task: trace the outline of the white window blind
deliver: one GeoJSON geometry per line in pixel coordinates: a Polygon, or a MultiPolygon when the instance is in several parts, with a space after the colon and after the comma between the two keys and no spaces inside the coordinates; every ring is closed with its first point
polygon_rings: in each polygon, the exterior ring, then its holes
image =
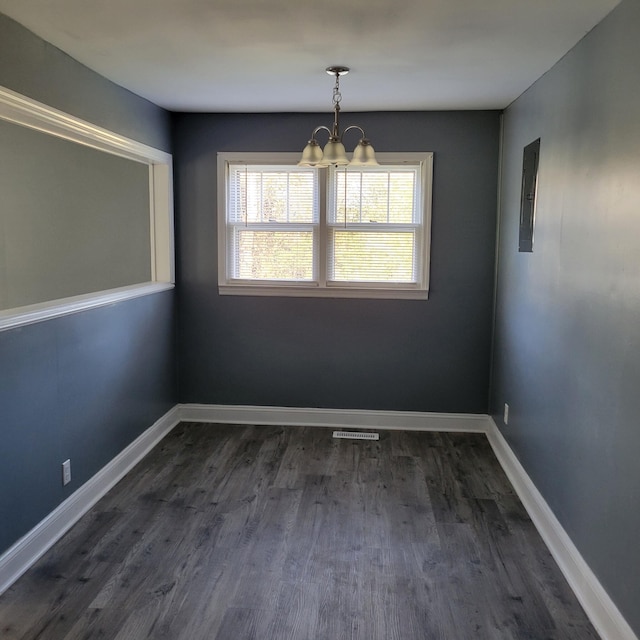
{"type": "Polygon", "coordinates": [[[420,276],[422,245],[421,241],[422,213],[420,205],[419,167],[390,166],[354,170],[349,168],[331,168],[331,196],[329,213],[328,256],[328,280],[334,282],[374,282],[382,284],[418,283],[420,276]]]}
{"type": "Polygon", "coordinates": [[[225,294],[427,298],[428,288],[428,264],[431,188],[431,154],[378,154],[380,167],[315,168],[297,167],[297,154],[229,154],[219,153],[219,291],[225,294]]]}
{"type": "Polygon", "coordinates": [[[314,277],[314,254],[316,250],[318,229],[318,184],[317,173],[312,169],[287,166],[261,166],[242,164],[229,164],[227,223],[228,227],[229,259],[228,268],[231,279],[238,280],[279,281],[312,281],[314,277]]]}

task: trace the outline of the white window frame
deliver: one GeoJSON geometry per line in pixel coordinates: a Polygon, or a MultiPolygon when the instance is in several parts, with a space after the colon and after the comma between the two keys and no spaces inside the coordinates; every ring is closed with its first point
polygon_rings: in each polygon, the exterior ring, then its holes
{"type": "Polygon", "coordinates": [[[228,236],[227,214],[229,165],[236,163],[251,165],[296,165],[299,159],[299,153],[249,153],[219,152],[217,156],[218,214],[218,292],[224,295],[323,297],[393,299],[428,299],[429,288],[433,152],[376,153],[379,164],[419,164],[421,168],[422,219],[420,249],[421,269],[416,283],[349,283],[327,282],[327,249],[328,235],[327,212],[327,189],[328,169],[319,169],[319,199],[318,270],[314,264],[315,282],[265,282],[233,280],[228,273],[228,236]]]}
{"type": "Polygon", "coordinates": [[[0,331],[34,323],[138,297],[154,294],[174,287],[175,278],[172,155],[163,151],[125,137],[22,95],[4,87],[0,87],[0,119],[99,150],[148,165],[149,171],[151,270],[151,281],[143,283],[38,303],[12,309],[0,310],[0,331]]]}

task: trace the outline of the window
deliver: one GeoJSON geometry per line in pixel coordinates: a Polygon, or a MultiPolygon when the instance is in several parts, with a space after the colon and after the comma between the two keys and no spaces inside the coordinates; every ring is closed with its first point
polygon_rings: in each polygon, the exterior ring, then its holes
{"type": "Polygon", "coordinates": [[[219,153],[218,158],[219,204],[219,292],[224,294],[317,296],[426,299],[428,291],[428,264],[432,162],[432,154],[378,154],[379,167],[351,167],[310,168],[297,166],[298,154],[239,154],[219,153]]]}

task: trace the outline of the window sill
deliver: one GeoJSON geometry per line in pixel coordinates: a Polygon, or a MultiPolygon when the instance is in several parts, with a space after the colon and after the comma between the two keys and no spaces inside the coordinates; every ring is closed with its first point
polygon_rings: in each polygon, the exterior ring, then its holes
{"type": "Polygon", "coordinates": [[[135,298],[153,294],[174,288],[174,283],[149,282],[93,293],[76,296],[0,311],[0,331],[11,329],[99,307],[104,306],[135,298]]]}
{"type": "Polygon", "coordinates": [[[220,284],[218,288],[220,295],[241,296],[300,297],[335,298],[382,299],[415,300],[428,300],[428,290],[418,289],[407,289],[399,288],[395,289],[366,287],[358,288],[347,288],[329,287],[323,288],[298,285],[282,286],[229,285],[220,284]]]}

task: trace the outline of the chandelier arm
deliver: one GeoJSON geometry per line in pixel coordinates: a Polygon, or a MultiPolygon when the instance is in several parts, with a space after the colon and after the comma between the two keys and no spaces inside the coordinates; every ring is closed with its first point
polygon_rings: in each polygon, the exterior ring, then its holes
{"type": "Polygon", "coordinates": [[[314,140],[316,139],[316,135],[319,131],[324,130],[328,132],[331,137],[331,133],[332,135],[331,129],[324,125],[320,125],[313,130],[311,139],[314,140]]]}
{"type": "Polygon", "coordinates": [[[360,126],[356,125],[351,125],[347,127],[346,127],[340,137],[341,142],[342,141],[344,136],[347,132],[348,131],[352,129],[356,129],[360,131],[362,135],[362,139],[366,141],[366,136],[365,132],[360,126]]]}

